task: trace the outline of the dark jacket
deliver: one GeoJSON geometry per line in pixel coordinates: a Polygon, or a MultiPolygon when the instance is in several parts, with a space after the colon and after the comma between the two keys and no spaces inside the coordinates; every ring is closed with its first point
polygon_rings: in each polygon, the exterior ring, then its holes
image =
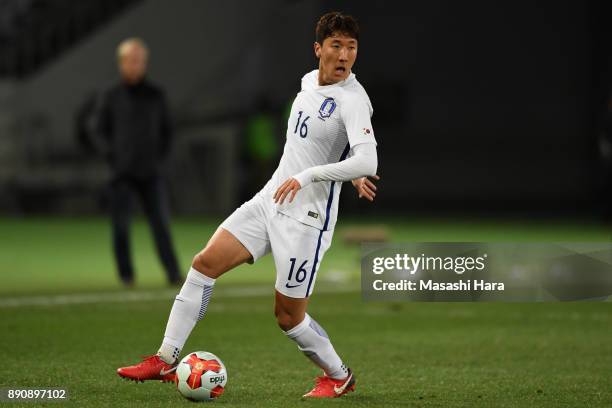
{"type": "Polygon", "coordinates": [[[171,141],[171,127],[169,115],[163,91],[145,80],[136,85],[128,85],[123,83],[115,84],[105,91],[102,96],[97,124],[97,132],[103,143],[103,149],[110,162],[115,177],[147,178],[159,175],[162,162],[167,157],[171,141]]]}

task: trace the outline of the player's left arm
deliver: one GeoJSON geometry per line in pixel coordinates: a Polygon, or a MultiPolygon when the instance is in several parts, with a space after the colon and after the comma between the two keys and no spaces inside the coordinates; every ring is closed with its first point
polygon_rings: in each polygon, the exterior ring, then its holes
{"type": "Polygon", "coordinates": [[[353,181],[353,185],[357,188],[359,195],[373,201],[375,194],[376,187],[367,177],[369,176],[377,180],[376,170],[378,165],[376,145],[370,120],[370,109],[362,99],[352,99],[343,104],[342,115],[351,148],[352,156],[340,162],[308,168],[285,181],[277,190],[274,195],[274,200],[282,204],[288,196],[288,202],[292,202],[299,189],[305,187],[313,182],[328,181],[353,181]]]}
{"type": "Polygon", "coordinates": [[[300,189],[314,182],[327,181],[336,181],[343,182],[367,176],[371,176],[376,177],[377,160],[376,145],[372,143],[364,143],[353,147],[354,155],[350,158],[337,163],[317,166],[308,168],[285,181],[277,190],[274,196],[274,201],[282,204],[287,197],[289,202],[292,202],[295,196],[300,189]]]}

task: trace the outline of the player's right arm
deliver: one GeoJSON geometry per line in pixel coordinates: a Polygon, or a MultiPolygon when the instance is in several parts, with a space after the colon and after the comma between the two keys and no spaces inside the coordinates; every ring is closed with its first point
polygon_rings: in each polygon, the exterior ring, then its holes
{"type": "MultiPolygon", "coordinates": [[[[365,99],[353,97],[343,104],[342,114],[351,146],[357,145],[360,143],[376,143],[373,130],[371,123],[371,118],[373,111],[370,105],[365,103],[365,99]]],[[[359,198],[364,198],[370,201],[374,200],[377,188],[373,181],[381,178],[377,175],[354,178],[351,182],[357,191],[359,198]]]]}
{"type": "MultiPolygon", "coordinates": [[[[353,185],[357,191],[359,198],[364,198],[372,202],[376,195],[377,188],[373,182],[367,177],[363,177],[355,179],[351,181],[353,185]]],[[[377,181],[381,178],[377,175],[375,175],[370,177],[377,181]]]]}
{"type": "MultiPolygon", "coordinates": [[[[373,176],[367,176],[356,178],[351,180],[352,185],[356,189],[359,199],[364,198],[372,202],[373,202],[376,195],[377,188],[373,181],[379,181],[381,176],[375,175],[373,176]]],[[[351,157],[351,154],[348,155],[351,157]]]]}

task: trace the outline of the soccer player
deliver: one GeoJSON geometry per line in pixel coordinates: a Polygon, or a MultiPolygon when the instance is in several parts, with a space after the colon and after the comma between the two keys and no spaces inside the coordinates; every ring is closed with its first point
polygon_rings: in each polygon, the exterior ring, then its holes
{"type": "Polygon", "coordinates": [[[339,195],[342,182],[351,180],[360,197],[373,201],[376,188],[369,176],[376,180],[377,159],[376,144],[370,120],[373,110],[367,94],[351,71],[357,55],[359,28],[353,17],[333,11],[322,16],[317,24],[314,51],[319,61],[319,68],[303,76],[301,89],[294,101],[288,121],[284,151],[278,167],[264,188],[226,219],[213,235],[203,250],[195,256],[186,280],[172,307],[162,344],[157,354],[135,365],[117,369],[120,376],[138,381],[149,380],[172,381],[179,354],[194,326],[205,314],[216,279],[226,272],[245,262],[252,263],[272,251],[276,269],[275,315],[279,326],[307,357],[323,370],[324,374],[316,379],[315,387],[303,397],[321,398],[338,397],[355,389],[355,377],[336,352],[326,332],[306,311],[309,297],[313,292],[318,268],[331,242],[337,215],[339,195]]]}

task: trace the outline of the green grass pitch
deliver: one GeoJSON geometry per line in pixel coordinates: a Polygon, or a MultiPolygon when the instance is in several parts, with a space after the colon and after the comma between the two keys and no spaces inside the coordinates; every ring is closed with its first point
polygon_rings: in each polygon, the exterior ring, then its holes
{"type": "MultiPolygon", "coordinates": [[[[358,291],[359,248],[342,243],[342,232],[357,220],[340,222],[334,242],[324,259],[309,311],[327,330],[343,359],[355,370],[358,391],[333,401],[301,401],[300,396],[311,388],[318,371],[277,328],[273,316],[273,265],[270,256],[251,266],[242,266],[219,280],[207,316],[195,329],[184,351],[207,350],[221,356],[229,371],[227,392],[213,405],[227,407],[320,407],[325,406],[390,407],[612,407],[612,303],[363,303],[358,291]]],[[[115,369],[157,350],[175,290],[166,288],[145,224],[137,222],[134,227],[133,247],[138,274],[138,289],[126,292],[117,285],[110,250],[108,225],[105,219],[8,219],[0,220],[0,349],[3,357],[0,372],[0,387],[59,387],[68,389],[69,401],[42,404],[13,402],[7,407],[57,406],[194,406],[178,394],[172,385],[153,382],[138,384],[124,381],[115,375],[115,369]]],[[[609,231],[594,223],[519,222],[389,219],[376,222],[389,225],[392,241],[609,241],[609,231]]],[[[181,263],[186,267],[192,255],[203,245],[219,221],[182,219],[174,223],[173,229],[181,263]]]]}

